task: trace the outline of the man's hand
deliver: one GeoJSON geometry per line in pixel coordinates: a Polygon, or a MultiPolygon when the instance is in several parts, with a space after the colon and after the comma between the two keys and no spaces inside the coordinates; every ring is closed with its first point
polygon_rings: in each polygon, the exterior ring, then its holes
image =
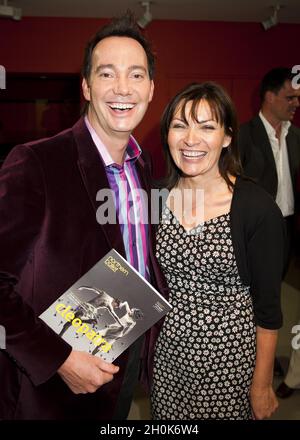
{"type": "Polygon", "coordinates": [[[95,392],[98,388],[112,380],[114,375],[119,371],[119,367],[101,360],[100,358],[89,354],[85,352],[77,351],[72,350],[69,356],[58,370],[58,373],[74,394],[83,394],[95,392]]]}

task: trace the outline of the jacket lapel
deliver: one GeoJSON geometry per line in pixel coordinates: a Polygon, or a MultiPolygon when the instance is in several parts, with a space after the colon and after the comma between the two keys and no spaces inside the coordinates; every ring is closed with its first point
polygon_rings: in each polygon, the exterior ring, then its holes
{"type": "Polygon", "coordinates": [[[253,133],[254,144],[260,146],[261,149],[265,154],[270,165],[275,172],[276,174],[276,166],[274,156],[272,150],[272,149],[268,136],[264,126],[259,116],[256,116],[253,120],[253,128],[252,135],[253,133]]]}
{"type": "MultiPolygon", "coordinates": [[[[94,143],[86,126],[83,117],[73,126],[73,131],[78,153],[78,167],[90,201],[95,213],[95,219],[97,210],[105,201],[99,203],[96,199],[97,194],[100,189],[110,188],[108,180],[106,175],[105,168],[98,151],[94,143]]],[[[121,255],[125,257],[125,251],[119,223],[116,214],[115,208],[113,205],[114,213],[115,223],[111,223],[99,224],[99,228],[101,228],[107,242],[110,247],[116,249],[121,255]]]]}
{"type": "Polygon", "coordinates": [[[300,161],[300,141],[293,130],[293,126],[291,126],[287,135],[286,139],[288,155],[290,171],[294,190],[295,190],[297,174],[298,172],[298,168],[300,161]]]}
{"type": "MultiPolygon", "coordinates": [[[[147,192],[148,200],[148,228],[149,257],[150,271],[153,270],[154,272],[151,277],[153,282],[155,278],[157,284],[162,277],[161,273],[158,273],[159,269],[157,263],[154,253],[155,231],[154,225],[152,225],[151,220],[151,211],[152,207],[151,202],[151,173],[150,169],[149,162],[145,162],[141,154],[137,162],[137,169],[140,181],[141,187],[147,192]],[[155,276],[153,280],[153,275],[155,276]]],[[[161,284],[159,287],[161,288],[161,284]]]]}

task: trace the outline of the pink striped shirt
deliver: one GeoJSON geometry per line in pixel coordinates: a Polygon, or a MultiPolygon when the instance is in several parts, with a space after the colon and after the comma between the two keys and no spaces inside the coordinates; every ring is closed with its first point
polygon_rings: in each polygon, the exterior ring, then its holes
{"type": "Polygon", "coordinates": [[[85,117],[85,123],[98,150],[104,164],[106,173],[110,187],[113,192],[116,212],[119,222],[126,254],[126,259],[145,278],[149,279],[148,256],[149,252],[147,202],[142,191],[138,175],[135,164],[141,153],[141,149],[132,135],[130,137],[126,152],[126,156],[123,165],[114,163],[107,149],[89,122],[87,117],[85,117]]]}

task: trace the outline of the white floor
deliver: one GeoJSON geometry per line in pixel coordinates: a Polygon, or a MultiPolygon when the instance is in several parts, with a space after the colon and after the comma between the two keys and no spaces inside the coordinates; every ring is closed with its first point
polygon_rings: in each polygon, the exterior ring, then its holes
{"type": "MultiPolygon", "coordinates": [[[[282,307],[284,319],[284,324],[279,333],[279,338],[277,350],[277,356],[286,372],[288,366],[291,344],[291,340],[294,335],[291,334],[291,329],[300,319],[300,259],[294,259],[288,273],[282,286],[282,307]]],[[[279,407],[275,414],[272,416],[272,420],[300,420],[300,388],[290,397],[286,399],[279,399],[279,407]]],[[[148,398],[139,386],[136,390],[134,399],[131,408],[128,420],[150,420],[150,407],[148,398]]],[[[283,378],[274,377],[274,387],[276,388],[283,378]]]]}

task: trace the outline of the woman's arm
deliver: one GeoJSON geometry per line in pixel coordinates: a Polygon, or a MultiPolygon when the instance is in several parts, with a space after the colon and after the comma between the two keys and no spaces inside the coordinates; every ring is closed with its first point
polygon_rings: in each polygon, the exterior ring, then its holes
{"type": "Polygon", "coordinates": [[[273,375],[273,370],[278,330],[270,330],[257,326],[256,331],[256,361],[252,383],[250,389],[250,400],[253,413],[255,419],[263,419],[271,416],[271,414],[278,408],[278,402],[276,398],[272,387],[273,375]]]}

